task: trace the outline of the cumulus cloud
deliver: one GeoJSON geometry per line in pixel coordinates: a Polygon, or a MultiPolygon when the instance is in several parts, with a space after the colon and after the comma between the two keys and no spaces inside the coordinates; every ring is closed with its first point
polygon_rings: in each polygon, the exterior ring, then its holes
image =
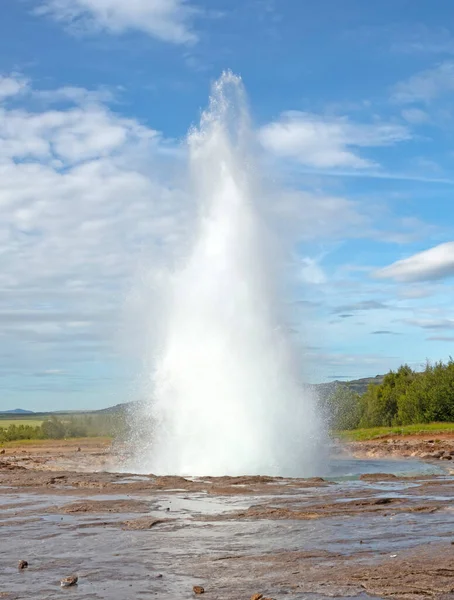
{"type": "Polygon", "coordinates": [[[28,353],[63,355],[63,350],[69,341],[74,360],[80,360],[80,353],[98,348],[114,335],[119,309],[140,261],[156,264],[173,245],[188,225],[190,206],[182,191],[170,187],[165,179],[165,164],[174,146],[156,131],[112,112],[104,100],[107,96],[76,88],[64,88],[43,94],[30,88],[24,89],[19,78],[17,86],[9,84],[9,90],[22,89],[22,106],[10,107],[6,100],[0,103],[0,206],[0,258],[2,262],[0,277],[0,345],[9,348],[17,363],[28,353]],[[65,97],[65,108],[53,108],[52,103],[65,97]],[[36,97],[40,100],[41,109],[36,109],[36,97]]]}
{"type": "Polygon", "coordinates": [[[383,279],[387,278],[402,282],[410,282],[439,280],[454,275],[454,242],[447,242],[434,247],[430,249],[416,254],[408,258],[400,260],[390,265],[375,271],[373,276],[383,279]]]}
{"type": "Polygon", "coordinates": [[[186,0],[38,0],[38,5],[35,12],[40,15],[50,16],[56,20],[65,23],[78,30],[85,30],[92,27],[104,30],[112,34],[119,34],[132,30],[141,31],[164,41],[180,44],[196,42],[197,37],[192,28],[192,18],[200,11],[186,0]]]}
{"type": "Polygon", "coordinates": [[[443,94],[450,93],[454,90],[454,62],[447,61],[442,63],[434,68],[423,71],[414,75],[408,79],[399,83],[394,87],[392,96],[394,101],[407,104],[420,102],[427,103],[432,101],[443,94]]]}
{"type": "Polygon", "coordinates": [[[382,123],[365,124],[352,122],[345,117],[325,117],[309,113],[294,111],[289,111],[282,114],[278,120],[264,126],[259,133],[260,139],[264,147],[279,157],[292,159],[304,165],[316,168],[346,168],[361,169],[376,166],[373,161],[361,156],[359,149],[393,145],[410,138],[410,132],[404,127],[399,125],[382,123]]]}

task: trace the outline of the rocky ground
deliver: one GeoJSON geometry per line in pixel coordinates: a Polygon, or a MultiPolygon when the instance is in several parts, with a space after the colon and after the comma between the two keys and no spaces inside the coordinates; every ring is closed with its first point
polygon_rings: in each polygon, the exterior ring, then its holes
{"type": "MultiPolygon", "coordinates": [[[[187,479],[179,477],[138,476],[106,472],[114,460],[107,441],[93,441],[48,443],[9,448],[0,457],[0,598],[52,599],[66,592],[84,599],[97,598],[119,600],[156,597],[170,599],[195,597],[193,586],[203,587],[206,600],[239,600],[262,594],[266,598],[318,599],[347,597],[366,599],[370,597],[405,599],[437,598],[454,600],[454,481],[448,461],[431,458],[444,468],[436,474],[402,478],[391,474],[366,474],[353,481],[326,481],[322,479],[289,479],[262,477],[232,477],[187,479]],[[76,589],[60,590],[59,579],[75,572],[80,577],[76,589]],[[18,571],[17,564],[20,559],[28,561],[29,567],[18,571]]],[[[405,450],[400,441],[367,443],[355,449],[370,456],[388,446],[409,453],[424,444],[439,453],[440,443],[428,440],[405,440],[405,450]],[[412,450],[406,445],[415,442],[412,450]]],[[[384,455],[399,456],[395,449],[384,455]]],[[[447,443],[442,452],[451,451],[447,443]]]]}
{"type": "Polygon", "coordinates": [[[355,456],[363,458],[388,458],[392,457],[396,458],[405,457],[418,458],[424,460],[444,460],[449,461],[454,460],[454,433],[444,433],[434,434],[398,436],[394,435],[386,436],[371,440],[356,442],[350,442],[346,446],[349,452],[355,456]]]}

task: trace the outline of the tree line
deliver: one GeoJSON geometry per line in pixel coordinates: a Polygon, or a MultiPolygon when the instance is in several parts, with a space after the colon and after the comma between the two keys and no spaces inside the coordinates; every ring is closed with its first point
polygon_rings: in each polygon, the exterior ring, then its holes
{"type": "Polygon", "coordinates": [[[454,362],[451,357],[447,363],[437,362],[433,364],[428,362],[422,372],[416,372],[407,365],[403,365],[396,371],[389,371],[380,385],[370,384],[364,394],[360,395],[349,388],[347,384],[338,384],[333,392],[325,401],[325,408],[329,416],[331,427],[338,430],[346,430],[364,427],[396,426],[435,422],[454,422],[454,362]]]}
{"type": "Polygon", "coordinates": [[[53,415],[44,421],[39,425],[21,424],[19,418],[16,424],[11,424],[7,427],[3,429],[0,419],[0,443],[12,441],[32,439],[58,439],[88,437],[112,437],[121,433],[125,426],[123,414],[105,414],[103,415],[88,415],[66,416],[59,418],[53,415]]]}

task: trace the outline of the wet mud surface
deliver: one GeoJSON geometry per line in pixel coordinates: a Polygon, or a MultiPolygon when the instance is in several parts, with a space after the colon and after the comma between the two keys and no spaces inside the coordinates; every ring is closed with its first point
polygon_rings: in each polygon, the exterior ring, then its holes
{"type": "Polygon", "coordinates": [[[69,443],[9,449],[0,458],[0,598],[58,599],[66,595],[79,599],[194,598],[193,585],[203,586],[205,599],[246,600],[259,593],[268,598],[322,599],[347,597],[367,600],[371,597],[405,599],[437,598],[454,600],[454,477],[447,463],[433,473],[412,468],[413,475],[405,477],[376,472],[348,478],[285,479],[264,477],[206,478],[157,477],[105,472],[112,460],[107,444],[88,442],[80,448],[69,443]],[[80,578],[77,586],[61,589],[60,579],[74,573],[80,578]],[[29,567],[20,571],[17,566],[20,559],[28,561],[29,567]]]}

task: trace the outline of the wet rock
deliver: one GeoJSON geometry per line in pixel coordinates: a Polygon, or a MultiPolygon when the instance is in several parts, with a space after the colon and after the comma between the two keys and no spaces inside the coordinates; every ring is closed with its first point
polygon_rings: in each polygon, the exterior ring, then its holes
{"type": "MultiPolygon", "coordinates": [[[[145,502],[132,499],[130,500],[89,500],[71,503],[63,506],[58,512],[66,514],[89,513],[120,513],[145,512],[149,510],[149,505],[145,502]]],[[[51,512],[56,512],[54,508],[51,512]]]]}
{"type": "Polygon", "coordinates": [[[78,576],[76,575],[72,575],[62,579],[60,583],[62,588],[63,587],[71,587],[77,585],[78,581],[78,576]]]}
{"type": "Polygon", "coordinates": [[[201,586],[193,586],[193,590],[194,594],[199,595],[204,594],[205,591],[203,587],[201,586]]]}
{"type": "Polygon", "coordinates": [[[159,524],[170,521],[166,519],[156,519],[147,517],[124,521],[122,527],[125,530],[148,530],[159,524]]]}
{"type": "Polygon", "coordinates": [[[363,474],[360,476],[360,480],[373,482],[377,481],[381,481],[396,480],[397,476],[393,474],[389,473],[373,473],[371,474],[363,474]]]}
{"type": "Polygon", "coordinates": [[[446,454],[444,455],[439,459],[444,460],[452,460],[453,458],[450,454],[446,454]]]}
{"type": "Polygon", "coordinates": [[[17,464],[14,464],[3,461],[0,461],[0,470],[13,471],[25,471],[26,469],[25,467],[17,464]]]}
{"type": "Polygon", "coordinates": [[[20,560],[18,564],[19,571],[20,570],[22,570],[28,568],[28,562],[25,560],[20,560]]]}

